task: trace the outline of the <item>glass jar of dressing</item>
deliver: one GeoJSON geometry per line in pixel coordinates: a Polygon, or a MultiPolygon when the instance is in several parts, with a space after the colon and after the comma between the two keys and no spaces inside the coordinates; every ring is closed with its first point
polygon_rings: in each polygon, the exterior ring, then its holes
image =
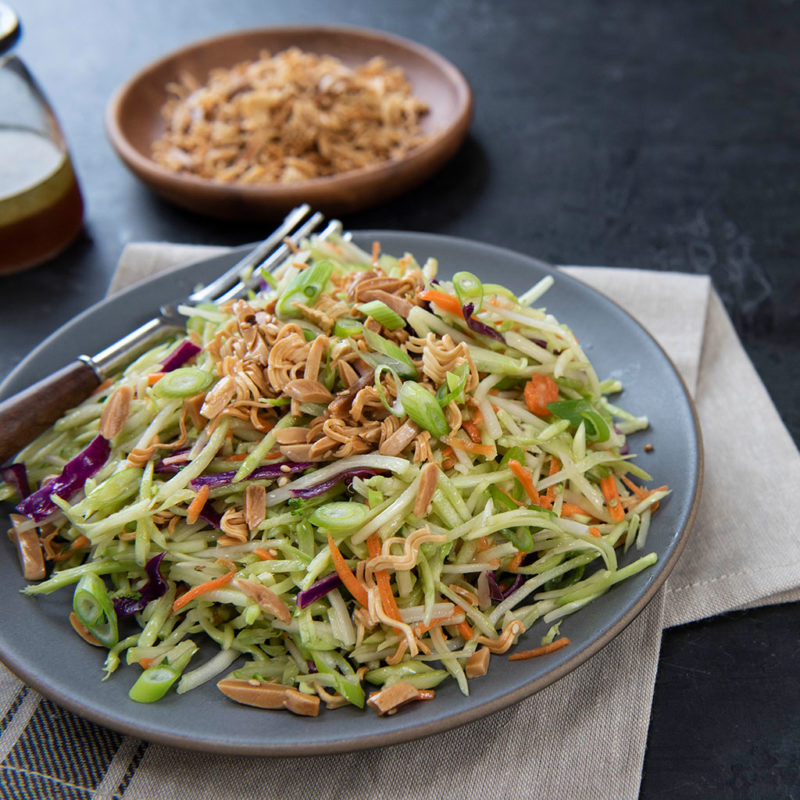
{"type": "Polygon", "coordinates": [[[83,202],[60,126],[48,102],[24,64],[12,51],[21,31],[17,16],[8,6],[0,2],[0,274],[15,272],[37,265],[61,252],[77,235],[82,226],[83,202]]]}

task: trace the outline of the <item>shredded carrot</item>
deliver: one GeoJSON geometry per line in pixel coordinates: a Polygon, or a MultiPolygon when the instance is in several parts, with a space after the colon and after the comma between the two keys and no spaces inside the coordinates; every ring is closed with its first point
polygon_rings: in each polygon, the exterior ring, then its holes
{"type": "Polygon", "coordinates": [[[432,289],[428,289],[418,293],[418,298],[432,303],[452,314],[463,318],[463,313],[461,305],[457,298],[444,292],[432,289]]]}
{"type": "Polygon", "coordinates": [[[550,643],[537,648],[515,653],[509,656],[509,661],[523,660],[547,654],[558,650],[570,644],[570,640],[564,636],[550,643]]]}
{"type": "Polygon", "coordinates": [[[620,476],[622,481],[627,487],[630,490],[640,499],[644,499],[647,495],[647,491],[643,488],[637,485],[625,475],[620,476]]]}
{"type": "Polygon", "coordinates": [[[357,602],[364,608],[368,608],[368,596],[365,588],[352,572],[347,565],[344,558],[332,538],[328,533],[328,542],[334,567],[342,582],[357,602]]]}
{"type": "Polygon", "coordinates": [[[223,460],[229,462],[236,462],[243,461],[247,458],[248,454],[240,453],[238,454],[234,454],[223,456],[223,460]]]}
{"type": "Polygon", "coordinates": [[[510,469],[520,482],[533,503],[537,505],[541,505],[541,500],[538,492],[534,484],[533,478],[530,472],[526,469],[516,459],[510,459],[508,463],[510,469]]]}
{"type": "Polygon", "coordinates": [[[472,422],[476,425],[481,425],[484,419],[483,415],[480,409],[476,406],[474,409],[472,416],[472,422]]]}
{"type": "Polygon", "coordinates": [[[139,661],[140,666],[144,669],[148,669],[152,666],[154,662],[154,658],[141,657],[139,661]]]}
{"type": "Polygon", "coordinates": [[[614,521],[618,522],[623,520],[625,516],[625,512],[620,501],[616,484],[613,475],[609,475],[601,479],[600,484],[610,516],[614,521]]]}
{"type": "Polygon", "coordinates": [[[516,572],[520,565],[525,554],[521,551],[518,551],[516,555],[510,560],[508,567],[509,572],[516,572]]]}
{"type": "MultiPolygon", "coordinates": [[[[546,492],[546,496],[548,503],[548,507],[551,508],[555,500],[555,483],[547,488],[546,492]]],[[[555,475],[561,468],[560,461],[556,458],[551,456],[549,476],[555,475]]]]}
{"type": "Polygon", "coordinates": [[[475,633],[471,626],[465,621],[457,624],[457,629],[460,635],[467,641],[472,639],[475,637],[475,633]]]}
{"type": "Polygon", "coordinates": [[[563,502],[561,510],[561,517],[566,516],[579,515],[593,517],[593,515],[585,509],[575,503],[563,502]]]}
{"type": "Polygon", "coordinates": [[[529,410],[534,414],[538,416],[546,416],[550,415],[547,404],[558,400],[559,392],[558,386],[555,380],[549,375],[534,374],[526,384],[524,388],[524,399],[529,410]]]}
{"type": "Polygon", "coordinates": [[[147,376],[147,382],[146,380],[148,386],[152,386],[160,380],[167,373],[161,372],[157,372],[151,374],[147,376]]]}
{"type": "Polygon", "coordinates": [[[209,485],[204,484],[189,505],[187,509],[186,521],[190,524],[196,523],[209,497],[210,491],[209,485]]]}
{"type": "Polygon", "coordinates": [[[466,431],[473,443],[480,444],[482,441],[482,437],[480,431],[475,423],[469,420],[464,420],[462,423],[462,428],[466,431]]]}
{"type": "Polygon", "coordinates": [[[589,532],[593,537],[598,538],[602,538],[602,535],[597,527],[593,526],[589,526],[589,532]]]}
{"type": "Polygon", "coordinates": [[[446,439],[451,447],[477,455],[490,456],[494,455],[495,449],[493,445],[476,444],[472,442],[467,442],[455,436],[451,436],[446,439]]]}
{"type": "Polygon", "coordinates": [[[174,613],[178,611],[194,599],[203,594],[221,588],[230,583],[236,573],[235,566],[231,571],[220,577],[205,582],[191,588],[175,600],[172,608],[174,613]]]}
{"type": "MultiPolygon", "coordinates": [[[[389,574],[386,570],[376,570],[374,575],[379,591],[382,605],[384,610],[388,616],[398,621],[402,620],[394,597],[391,590],[389,574]]],[[[370,558],[374,558],[381,554],[381,541],[377,534],[373,533],[366,540],[370,558]]]]}
{"type": "Polygon", "coordinates": [[[371,254],[372,258],[371,262],[372,266],[376,266],[379,258],[381,249],[379,241],[372,242],[372,247],[371,254]]]}
{"type": "Polygon", "coordinates": [[[99,384],[96,388],[91,394],[94,395],[101,393],[104,391],[114,383],[114,379],[108,378],[99,384]]]}
{"type": "Polygon", "coordinates": [[[491,544],[489,540],[486,536],[481,536],[477,541],[477,552],[482,552],[490,548],[491,544]]]}
{"type": "Polygon", "coordinates": [[[275,560],[276,556],[268,550],[263,548],[254,548],[253,552],[261,561],[275,560]]]}

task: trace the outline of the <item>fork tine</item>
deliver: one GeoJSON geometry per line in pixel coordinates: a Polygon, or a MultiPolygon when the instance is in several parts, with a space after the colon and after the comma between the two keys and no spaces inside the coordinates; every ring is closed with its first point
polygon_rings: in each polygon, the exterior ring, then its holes
{"type": "MultiPolygon", "coordinates": [[[[309,204],[304,204],[291,210],[282,223],[261,243],[215,280],[190,295],[187,301],[191,304],[217,301],[222,294],[231,291],[231,287],[235,287],[243,271],[256,267],[285,238],[301,223],[311,210],[309,204]]],[[[321,215],[315,214],[320,219],[315,225],[321,221],[321,215]]]]}
{"type": "MultiPolygon", "coordinates": [[[[284,242],[281,246],[268,255],[264,260],[253,266],[259,269],[270,271],[285,260],[290,254],[290,247],[284,242]]],[[[310,234],[325,219],[321,213],[315,213],[305,224],[289,237],[292,243],[296,245],[310,234]]],[[[251,287],[241,281],[223,294],[215,298],[213,302],[222,303],[237,298],[251,287]]],[[[341,231],[342,227],[340,221],[334,220],[329,223],[319,237],[323,239],[341,231]]]]}

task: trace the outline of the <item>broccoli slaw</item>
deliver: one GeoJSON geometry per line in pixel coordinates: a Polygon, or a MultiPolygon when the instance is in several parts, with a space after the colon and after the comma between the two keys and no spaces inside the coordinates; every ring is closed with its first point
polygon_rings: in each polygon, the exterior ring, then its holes
{"type": "Polygon", "coordinates": [[[614,380],[601,383],[570,330],[535,305],[553,279],[547,278],[521,297],[466,272],[438,283],[435,263],[363,252],[346,240],[312,240],[273,274],[262,293],[227,306],[187,308],[187,336],[149,352],[19,455],[28,472],[0,486],[0,498],[28,482],[40,487],[18,505],[17,538],[33,533],[54,568],[50,578],[25,590],[33,595],[76,584],[73,611],[76,628],[109,649],[105,668],[110,675],[122,660],[145,667],[131,691],[135,700],[151,701],[176,684],[179,694],[234,669],[219,688],[238,701],[314,714],[320,705],[365,704],[367,687],[378,689],[370,704],[388,714],[405,701],[426,699],[448,675],[467,693],[468,681],[489,669],[489,655],[509,652],[523,632],[540,620],[542,646],[528,653],[534,656],[569,643],[559,630],[560,620],[655,561],[654,553],[618,564],[629,547],[644,548],[651,513],[669,490],[642,488],[649,476],[631,462],[625,436],[648,423],[611,404],[607,395],[622,389],[614,380]],[[218,642],[219,654],[199,667],[192,663],[201,636],[218,642]]]}

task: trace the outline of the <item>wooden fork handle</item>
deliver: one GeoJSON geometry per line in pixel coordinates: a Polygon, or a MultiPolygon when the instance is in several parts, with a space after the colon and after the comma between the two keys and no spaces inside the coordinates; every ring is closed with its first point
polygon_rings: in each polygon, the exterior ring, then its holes
{"type": "Polygon", "coordinates": [[[99,386],[100,380],[91,365],[83,360],[77,360],[22,391],[0,402],[0,464],[4,463],[51,425],[65,412],[86,399],[99,386]]]}

